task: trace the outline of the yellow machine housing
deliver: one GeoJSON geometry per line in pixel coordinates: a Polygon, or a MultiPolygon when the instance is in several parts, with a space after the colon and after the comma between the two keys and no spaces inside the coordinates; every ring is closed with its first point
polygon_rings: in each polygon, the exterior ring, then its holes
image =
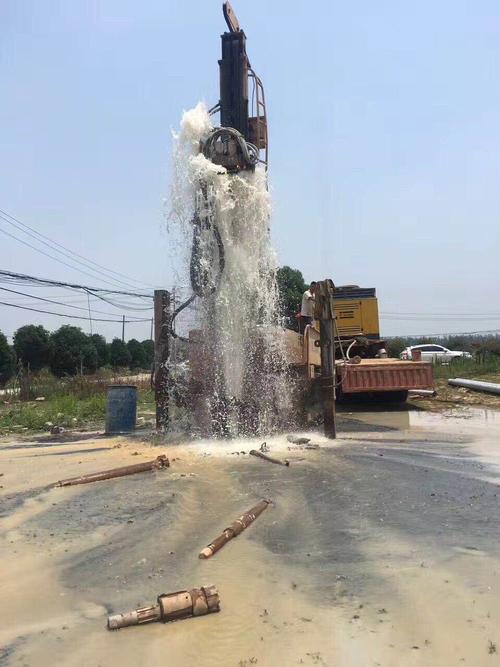
{"type": "Polygon", "coordinates": [[[347,299],[334,297],[336,320],[338,333],[341,338],[351,338],[357,336],[362,335],[370,339],[377,339],[380,337],[378,307],[378,302],[376,297],[371,297],[356,299],[347,299]]]}

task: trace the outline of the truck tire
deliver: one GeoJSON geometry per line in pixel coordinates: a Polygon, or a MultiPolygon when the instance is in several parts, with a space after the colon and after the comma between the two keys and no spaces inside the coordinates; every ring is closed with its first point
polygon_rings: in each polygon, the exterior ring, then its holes
{"type": "Polygon", "coordinates": [[[381,392],[376,394],[377,400],[380,400],[380,402],[395,403],[403,403],[407,401],[408,395],[408,390],[401,390],[397,391],[393,391],[381,392]]]}
{"type": "Polygon", "coordinates": [[[383,391],[371,392],[349,393],[344,393],[340,391],[337,394],[337,402],[354,403],[363,403],[367,404],[371,403],[380,404],[396,404],[406,402],[408,395],[408,390],[398,390],[394,391],[383,391]]]}

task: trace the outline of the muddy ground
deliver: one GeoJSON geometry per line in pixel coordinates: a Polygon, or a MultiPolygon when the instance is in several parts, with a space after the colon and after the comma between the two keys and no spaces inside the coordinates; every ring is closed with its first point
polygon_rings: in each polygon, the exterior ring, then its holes
{"type": "Polygon", "coordinates": [[[499,457],[500,412],[462,407],[434,414],[416,409],[372,412],[348,410],[340,414],[339,439],[332,443],[311,432],[320,450],[293,449],[283,436],[267,440],[273,455],[290,458],[290,467],[275,466],[247,455],[257,441],[162,445],[139,439],[89,437],[73,440],[6,442],[0,444],[1,558],[0,665],[53,666],[168,665],[176,666],[325,665],[342,667],[500,665],[500,566],[499,457]],[[155,624],[110,632],[105,629],[108,613],[124,611],[153,602],[158,594],[204,584],[217,584],[221,598],[221,613],[165,625],[155,624]],[[49,484],[65,477],[154,458],[166,452],[173,464],[166,470],[70,488],[50,488],[49,484]],[[249,529],[208,561],[198,560],[198,552],[230,522],[264,496],[275,502],[249,529]]]}
{"type": "MultiPolygon", "coordinates": [[[[421,409],[437,412],[450,407],[471,406],[481,408],[490,408],[494,410],[500,410],[500,396],[495,394],[491,394],[475,391],[460,387],[455,387],[448,385],[447,379],[441,378],[435,379],[435,387],[437,394],[434,398],[416,398],[410,399],[410,405],[417,406],[421,409]]],[[[496,375],[492,374],[482,376],[479,374],[473,379],[483,380],[487,382],[500,383],[500,377],[496,375]]]]}

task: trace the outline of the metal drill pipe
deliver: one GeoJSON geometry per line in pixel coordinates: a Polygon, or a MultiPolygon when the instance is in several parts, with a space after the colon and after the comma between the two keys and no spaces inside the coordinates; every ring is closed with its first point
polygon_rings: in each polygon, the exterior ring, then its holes
{"type": "Polygon", "coordinates": [[[220,611],[220,601],[218,592],[216,587],[212,585],[172,593],[158,595],[157,604],[128,612],[109,616],[107,626],[110,630],[157,621],[168,622],[203,615],[220,611]]]}
{"type": "Polygon", "coordinates": [[[290,464],[290,463],[286,458],[283,462],[282,460],[271,457],[257,450],[250,450],[249,454],[255,456],[272,463],[287,466],[291,465],[290,464]]]}
{"type": "Polygon", "coordinates": [[[486,382],[481,381],[464,379],[460,378],[448,379],[448,384],[452,386],[457,386],[473,390],[486,392],[489,393],[500,394],[500,384],[496,383],[486,382]]]}
{"type": "Polygon", "coordinates": [[[160,455],[154,460],[142,463],[112,469],[100,472],[83,475],[76,477],[58,481],[54,486],[62,487],[89,483],[133,474],[148,471],[169,467],[169,459],[164,455],[160,455]]]}
{"type": "Polygon", "coordinates": [[[271,502],[270,500],[263,499],[255,506],[247,512],[242,515],[229,526],[212,542],[199,553],[199,559],[205,559],[209,558],[219,550],[229,541],[240,534],[244,530],[264,511],[271,502]]]}

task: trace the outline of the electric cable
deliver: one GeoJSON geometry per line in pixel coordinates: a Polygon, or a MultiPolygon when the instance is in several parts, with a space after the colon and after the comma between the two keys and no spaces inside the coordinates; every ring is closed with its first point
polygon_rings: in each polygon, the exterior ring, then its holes
{"type": "Polygon", "coordinates": [[[107,288],[92,287],[76,283],[72,283],[37,277],[5,270],[0,270],[0,282],[3,276],[6,282],[16,282],[14,281],[28,282],[39,285],[47,285],[82,290],[86,292],[89,291],[93,293],[102,292],[105,294],[113,294],[152,299],[154,295],[120,290],[111,290],[107,288]]]}
{"type": "Polygon", "coordinates": [[[487,321],[500,320],[500,315],[470,316],[472,315],[456,316],[431,316],[427,317],[423,316],[403,316],[389,315],[381,313],[381,318],[390,321],[422,321],[426,322],[429,321],[433,322],[464,321],[487,321]]]}
{"type": "MultiPolygon", "coordinates": [[[[17,305],[6,302],[0,301],[0,305],[8,306],[29,311],[58,316],[65,318],[82,320],[89,321],[90,317],[86,317],[61,313],[39,309],[34,308],[25,306],[17,305]]],[[[148,318],[141,320],[106,319],[96,318],[92,318],[92,321],[99,322],[125,323],[129,323],[150,322],[150,318],[148,318]]]]}
{"type": "Polygon", "coordinates": [[[54,261],[56,261],[70,269],[74,271],[77,271],[88,276],[92,278],[98,278],[104,282],[114,287],[115,284],[94,273],[92,274],[84,270],[77,267],[71,265],[61,259],[50,254],[40,249],[28,242],[1,228],[0,227],[0,232],[9,237],[17,241],[43,255],[54,261]]]}
{"type": "Polygon", "coordinates": [[[98,293],[90,289],[86,289],[87,294],[90,294],[96,298],[115,307],[123,310],[134,311],[143,311],[152,310],[152,306],[140,308],[130,307],[119,303],[117,304],[98,293]]]}
{"type": "Polygon", "coordinates": [[[392,336],[385,336],[385,339],[390,340],[400,338],[427,338],[453,336],[472,336],[486,334],[500,334],[500,329],[495,329],[493,330],[482,330],[478,331],[458,332],[450,332],[426,334],[403,334],[392,336]]]}
{"type": "MultiPolygon", "coordinates": [[[[129,282],[151,286],[118,272],[103,266],[66,247],[54,240],[38,231],[0,208],[0,218],[9,224],[53,250],[60,253],[64,256],[68,257],[68,253],[76,258],[80,258],[85,263],[82,265],[91,264],[99,268],[99,273],[113,274],[120,277],[124,278],[128,281],[128,285],[122,281],[117,281],[130,287],[135,287],[129,282]],[[60,248],[63,250],[56,250],[60,248]]],[[[77,259],[73,259],[78,263],[83,264],[77,259]]]]}
{"type": "MultiPolygon", "coordinates": [[[[44,297],[33,295],[3,287],[0,287],[0,290],[15,294],[33,298],[33,299],[45,302],[56,305],[62,305],[62,306],[81,310],[88,311],[88,307],[86,308],[66,303],[56,300],[49,299],[44,297]]],[[[96,310],[94,308],[94,312],[101,314],[112,316],[115,314],[107,312],[96,310]]],[[[10,303],[8,304],[13,306],[17,305],[27,305],[25,304],[18,304],[10,303]]],[[[144,321],[140,319],[140,318],[134,317],[134,320],[144,321]]]]}

